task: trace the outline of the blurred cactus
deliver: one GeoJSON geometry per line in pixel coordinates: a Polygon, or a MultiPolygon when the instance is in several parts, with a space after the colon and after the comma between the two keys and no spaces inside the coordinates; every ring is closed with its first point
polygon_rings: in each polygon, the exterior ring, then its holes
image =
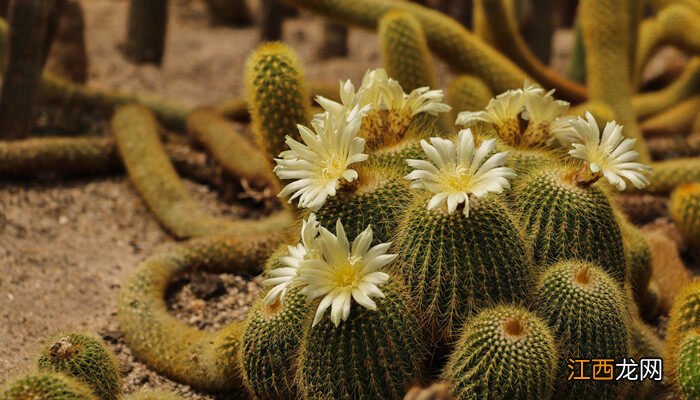
{"type": "Polygon", "coordinates": [[[161,64],[165,51],[168,14],[168,0],[130,0],[129,7],[127,35],[124,47],[125,54],[132,60],[137,63],[153,63],[157,65],[161,64]]]}
{"type": "Polygon", "coordinates": [[[0,400],[21,400],[30,399],[53,400],[97,400],[98,398],[87,388],[78,382],[61,374],[49,373],[38,373],[26,375],[9,382],[4,388],[0,389],[0,400]]]}
{"type": "Polygon", "coordinates": [[[665,368],[672,384],[680,388],[684,391],[692,392],[697,390],[697,368],[689,370],[693,364],[688,363],[697,355],[697,333],[700,328],[700,279],[696,279],[690,283],[684,286],[675,298],[669,317],[664,355],[665,368]]]}
{"type": "Polygon", "coordinates": [[[246,26],[252,24],[252,19],[245,0],[205,0],[212,22],[216,24],[239,26],[246,26]]]}
{"type": "Polygon", "coordinates": [[[682,235],[689,249],[696,250],[700,248],[700,183],[692,183],[679,186],[675,189],[671,196],[669,204],[669,214],[682,235]]]}

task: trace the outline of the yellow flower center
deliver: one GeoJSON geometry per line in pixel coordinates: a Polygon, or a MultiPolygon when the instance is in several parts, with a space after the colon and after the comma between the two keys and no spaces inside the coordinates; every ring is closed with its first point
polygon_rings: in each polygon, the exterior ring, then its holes
{"type": "Polygon", "coordinates": [[[353,288],[359,284],[361,278],[359,274],[361,269],[356,263],[360,260],[353,257],[350,257],[346,262],[340,265],[336,266],[331,277],[331,281],[334,287],[339,288],[353,288]]]}
{"type": "Polygon", "coordinates": [[[322,169],[321,173],[323,178],[338,178],[344,173],[347,166],[346,163],[346,159],[336,154],[332,154],[326,163],[326,167],[322,169]]]}
{"type": "Polygon", "coordinates": [[[449,189],[448,191],[466,192],[470,187],[472,183],[473,177],[466,168],[459,166],[454,168],[453,172],[443,172],[442,179],[444,186],[449,189]]]}

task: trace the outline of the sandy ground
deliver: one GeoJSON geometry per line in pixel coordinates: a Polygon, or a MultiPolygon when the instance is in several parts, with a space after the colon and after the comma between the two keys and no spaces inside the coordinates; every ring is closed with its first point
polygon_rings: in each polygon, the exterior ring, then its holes
{"type": "MultiPolygon", "coordinates": [[[[173,246],[174,242],[159,226],[124,176],[115,176],[89,180],[0,183],[0,342],[0,384],[12,376],[31,368],[38,340],[56,329],[77,326],[101,333],[110,343],[122,364],[126,393],[143,386],[169,388],[196,399],[204,396],[157,375],[135,361],[121,339],[116,320],[116,298],[120,287],[140,262],[153,254],[173,246]]],[[[174,0],[172,8],[166,55],[162,67],[132,65],[123,58],[119,49],[125,33],[127,0],[84,0],[90,68],[90,86],[154,93],[189,106],[210,105],[243,93],[242,71],[246,56],[258,43],[258,32],[255,28],[237,29],[211,26],[200,0],[174,0]]],[[[302,19],[287,21],[283,38],[300,54],[310,79],[331,82],[347,78],[359,81],[365,70],[380,65],[376,36],[370,32],[351,30],[349,58],[319,61],[315,53],[320,42],[322,25],[319,19],[301,13],[302,19]]],[[[258,289],[258,281],[229,275],[221,277],[222,294],[205,304],[194,296],[186,281],[173,297],[173,312],[191,325],[211,329],[225,322],[243,317],[248,303],[258,289]]],[[[223,215],[240,212],[242,206],[224,203],[206,187],[187,182],[190,191],[208,210],[223,215]]],[[[444,65],[436,62],[443,85],[449,76],[444,65]]]]}

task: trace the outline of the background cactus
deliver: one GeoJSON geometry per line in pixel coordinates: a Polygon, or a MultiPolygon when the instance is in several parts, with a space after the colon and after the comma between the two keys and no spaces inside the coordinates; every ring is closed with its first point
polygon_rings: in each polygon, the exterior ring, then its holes
{"type": "Polygon", "coordinates": [[[54,400],[98,400],[88,388],[76,381],[63,375],[54,373],[37,373],[24,376],[8,383],[0,392],[0,400],[18,400],[31,399],[54,400]]]}
{"type": "Polygon", "coordinates": [[[428,318],[429,328],[437,339],[444,342],[456,339],[460,327],[465,320],[484,306],[497,302],[510,302],[524,299],[534,282],[529,251],[521,231],[501,200],[495,195],[476,202],[467,217],[462,213],[448,214],[440,209],[431,211],[426,209],[429,197],[419,192],[415,197],[413,204],[407,209],[399,226],[396,244],[399,254],[396,273],[404,276],[414,298],[428,318]]]}
{"type": "MultiPolygon", "coordinates": [[[[597,359],[602,355],[606,358],[618,360],[628,356],[630,335],[629,324],[626,314],[624,299],[618,283],[601,268],[589,263],[575,260],[562,262],[552,266],[544,273],[539,282],[535,294],[535,303],[538,311],[552,328],[560,345],[559,371],[579,373],[567,368],[567,359],[584,359],[588,360],[597,359]]],[[[613,399],[620,394],[622,386],[610,381],[562,380],[555,386],[555,398],[604,399],[613,399]]],[[[585,375],[591,376],[591,362],[586,366],[585,375]]]]}
{"type": "Polygon", "coordinates": [[[268,161],[272,164],[272,159],[278,157],[279,153],[286,149],[285,138],[288,135],[299,141],[299,134],[296,128],[296,124],[307,124],[311,117],[311,112],[307,100],[309,96],[309,89],[297,55],[282,43],[273,42],[260,46],[249,58],[246,65],[245,83],[252,125],[259,146],[263,151],[268,161]]]}
{"type": "Polygon", "coordinates": [[[556,375],[555,370],[558,358],[555,340],[548,326],[540,318],[523,308],[512,306],[498,306],[494,308],[487,308],[465,323],[465,327],[441,376],[451,383],[452,391],[456,399],[546,399],[551,396],[556,375]]]}
{"type": "Polygon", "coordinates": [[[58,372],[74,378],[89,387],[96,396],[105,400],[116,400],[120,394],[120,376],[119,365],[115,357],[102,340],[90,334],[83,332],[61,332],[45,342],[40,351],[37,362],[38,370],[46,372],[58,372]]]}
{"type": "Polygon", "coordinates": [[[418,317],[412,304],[408,293],[397,277],[393,276],[382,289],[386,297],[377,300],[377,309],[373,311],[360,306],[352,311],[349,318],[336,327],[327,316],[312,328],[309,318],[298,356],[297,381],[302,397],[307,399],[372,398],[401,398],[412,383],[420,383],[425,374],[426,346],[422,339],[418,317]]]}
{"type": "Polygon", "coordinates": [[[129,4],[129,12],[127,34],[125,45],[125,54],[134,61],[138,63],[150,63],[161,64],[164,55],[166,39],[168,14],[168,0],[131,0],[129,4]]]}
{"type": "Polygon", "coordinates": [[[665,369],[673,385],[678,385],[679,357],[684,337],[689,333],[700,328],[700,279],[696,279],[683,287],[676,297],[669,315],[666,343],[664,351],[664,355],[665,369]]]}
{"type": "Polygon", "coordinates": [[[582,187],[570,181],[565,168],[542,168],[520,179],[514,187],[512,197],[528,238],[532,241],[534,261],[537,265],[544,266],[563,260],[574,258],[590,261],[599,265],[620,283],[624,282],[627,275],[622,233],[607,195],[597,184],[586,187],[582,187]]]}
{"type": "Polygon", "coordinates": [[[678,384],[681,394],[688,399],[698,398],[700,395],[700,368],[697,367],[700,365],[700,328],[688,333],[680,344],[678,366],[678,384]]]}
{"type": "Polygon", "coordinates": [[[457,113],[464,111],[476,111],[484,108],[493,96],[492,92],[482,80],[474,76],[468,75],[460,75],[452,80],[447,90],[447,100],[448,104],[452,105],[452,109],[453,119],[456,119],[457,113]]]}
{"type": "Polygon", "coordinates": [[[669,214],[680,231],[689,249],[696,250],[700,245],[700,183],[691,183],[684,185],[678,186],[674,191],[671,196],[669,204],[669,214]]]}
{"type": "Polygon", "coordinates": [[[402,12],[390,12],[380,19],[378,29],[382,58],[382,62],[389,76],[398,81],[405,92],[409,92],[420,87],[436,87],[434,72],[430,52],[421,25],[410,13],[402,12]]]}

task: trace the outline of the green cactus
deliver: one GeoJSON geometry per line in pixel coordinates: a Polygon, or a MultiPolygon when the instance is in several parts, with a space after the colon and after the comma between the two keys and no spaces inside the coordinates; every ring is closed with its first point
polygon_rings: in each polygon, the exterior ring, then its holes
{"type": "MultiPolygon", "coordinates": [[[[640,318],[636,315],[632,317],[630,327],[630,345],[631,357],[635,360],[639,360],[642,358],[662,358],[663,354],[663,343],[651,327],[642,322],[640,318]]],[[[661,383],[651,380],[645,380],[641,382],[633,382],[631,392],[627,395],[631,398],[640,399],[652,399],[662,391],[661,383]]]]}
{"type": "Polygon", "coordinates": [[[30,399],[53,400],[98,400],[89,389],[80,383],[61,374],[53,373],[37,373],[24,376],[9,382],[0,392],[0,400],[25,400],[30,399]]]}
{"type": "Polygon", "coordinates": [[[687,334],[680,345],[678,367],[677,376],[678,374],[678,385],[680,393],[688,399],[695,399],[700,398],[700,368],[698,367],[700,364],[700,328],[687,334]]]}
{"type": "Polygon", "coordinates": [[[648,186],[643,190],[650,193],[663,194],[669,194],[678,186],[689,183],[700,182],[700,158],[695,157],[693,158],[681,158],[668,160],[652,163],[653,172],[649,179],[652,184],[648,186]]]}
{"type": "Polygon", "coordinates": [[[631,30],[630,0],[621,0],[612,2],[605,0],[582,0],[579,7],[579,16],[586,54],[586,80],[591,100],[604,102],[611,107],[615,114],[616,120],[625,126],[625,137],[637,139],[635,150],[639,152],[639,162],[648,163],[650,158],[638,125],[634,109],[631,100],[633,92],[631,82],[631,63],[629,49],[632,43],[631,30]]]}
{"type": "Polygon", "coordinates": [[[88,333],[78,331],[76,332],[62,332],[46,341],[40,350],[37,362],[38,369],[43,372],[53,372],[62,373],[81,382],[91,389],[96,396],[104,400],[116,400],[120,394],[120,378],[119,365],[114,355],[100,338],[88,333]]]}
{"type": "Polygon", "coordinates": [[[697,95],[700,90],[700,57],[693,57],[687,64],[683,72],[677,79],[667,86],[660,90],[641,94],[633,97],[632,102],[633,107],[638,118],[642,119],[650,117],[668,109],[687,99],[697,95]]]}
{"type": "Polygon", "coordinates": [[[129,400],[184,400],[184,398],[179,395],[174,393],[161,390],[144,389],[129,395],[124,399],[129,400]]]}
{"type": "Polygon", "coordinates": [[[158,135],[159,127],[153,116],[146,108],[139,106],[125,106],[116,113],[112,121],[113,134],[126,169],[134,185],[158,220],[178,238],[186,238],[220,234],[253,234],[280,231],[291,222],[290,215],[282,210],[262,220],[252,221],[223,219],[212,215],[201,209],[188,194],[167,155],[158,135]]]}
{"type": "MultiPolygon", "coordinates": [[[[422,338],[417,313],[410,301],[407,291],[396,276],[392,276],[387,284],[381,287],[386,297],[377,300],[377,309],[373,311],[362,307],[354,308],[348,319],[335,326],[327,315],[315,326],[311,326],[311,318],[307,321],[308,327],[305,331],[297,361],[297,382],[302,399],[400,399],[410,385],[421,381],[425,374],[425,345],[422,338]]],[[[314,317],[312,311],[308,317],[314,317]]]]}
{"type": "Polygon", "coordinates": [[[681,344],[685,336],[690,332],[700,330],[700,279],[696,279],[683,287],[676,296],[669,317],[664,355],[665,370],[667,371],[671,381],[674,385],[679,384],[677,371],[679,371],[679,355],[681,351],[681,344]]]}
{"type": "Polygon", "coordinates": [[[334,227],[338,219],[343,220],[348,238],[354,238],[368,226],[372,226],[375,244],[392,241],[395,235],[400,218],[411,199],[409,184],[398,171],[387,168],[378,168],[370,166],[357,167],[359,177],[355,181],[339,190],[336,196],[329,198],[324,206],[315,213],[320,225],[330,229],[334,227]]]}
{"type": "Polygon", "coordinates": [[[167,290],[171,283],[187,272],[203,269],[214,272],[237,272],[258,273],[257,268],[281,242],[279,235],[275,237],[252,237],[245,239],[230,237],[210,237],[190,241],[168,252],[151,258],[142,263],[131,278],[123,285],[118,302],[118,315],[121,331],[133,354],[154,370],[166,376],[199,389],[213,391],[242,389],[240,381],[231,377],[239,376],[237,360],[240,339],[243,331],[242,323],[233,323],[216,333],[201,331],[186,325],[169,313],[164,299],[167,290]]]}
{"type": "MultiPolygon", "coordinates": [[[[646,137],[650,138],[649,145],[651,150],[652,139],[668,139],[674,136],[682,136],[685,140],[685,133],[694,131],[693,126],[697,117],[696,110],[700,109],[700,95],[696,95],[687,99],[680,101],[667,109],[641,122],[640,126],[646,137]]],[[[697,142],[694,146],[697,147],[697,142]]],[[[677,156],[672,158],[679,158],[677,156]]]]}
{"type": "Polygon", "coordinates": [[[438,341],[455,339],[462,322],[480,308],[495,302],[509,302],[523,299],[529,291],[533,282],[530,255],[521,231],[501,200],[496,196],[489,196],[474,203],[468,217],[461,212],[450,214],[438,209],[431,211],[426,209],[430,196],[417,191],[413,204],[407,209],[399,226],[396,244],[400,262],[396,263],[400,270],[395,272],[404,276],[412,291],[412,295],[428,318],[428,328],[438,341]]]}
{"type": "Polygon", "coordinates": [[[585,83],[586,76],[585,55],[585,48],[583,42],[583,38],[579,21],[575,22],[575,40],[572,54],[569,63],[567,74],[568,78],[576,82],[585,83]]]}
{"type": "Polygon", "coordinates": [[[480,79],[474,76],[468,75],[459,75],[450,82],[447,91],[447,102],[453,107],[452,110],[453,119],[456,119],[458,113],[464,111],[477,111],[483,109],[488,103],[493,96],[493,94],[486,84],[480,79]]]}
{"type": "Polygon", "coordinates": [[[690,249],[697,249],[700,244],[700,183],[692,183],[678,186],[672,194],[669,203],[669,214],[682,235],[684,240],[690,249]]]}
{"type": "Polygon", "coordinates": [[[284,138],[288,135],[298,140],[300,139],[296,124],[307,124],[311,117],[311,110],[307,100],[309,96],[309,90],[300,61],[295,53],[287,46],[278,42],[262,44],[248,58],[245,69],[245,85],[253,129],[259,146],[264,152],[266,157],[270,163],[283,151],[287,149],[284,138]]]}
{"type": "Polygon", "coordinates": [[[379,22],[378,31],[382,58],[382,62],[389,76],[398,81],[406,93],[421,87],[437,87],[430,52],[421,25],[410,13],[397,11],[387,13],[379,22]]]}
{"type": "Polygon", "coordinates": [[[625,282],[627,272],[622,233],[608,196],[596,183],[586,187],[571,181],[571,171],[566,168],[543,168],[519,179],[516,183],[511,197],[514,201],[528,238],[532,241],[534,260],[537,265],[544,266],[570,258],[577,258],[598,264],[615,279],[621,283],[625,282]]]}
{"type": "Polygon", "coordinates": [[[485,309],[467,322],[442,374],[442,378],[450,382],[455,399],[546,399],[551,397],[555,380],[558,357],[554,338],[549,328],[539,317],[520,307],[502,305],[493,308],[485,309]]]}
{"type": "Polygon", "coordinates": [[[420,139],[412,138],[407,138],[396,144],[379,148],[372,153],[371,160],[374,165],[394,171],[398,174],[406,174],[411,171],[406,161],[408,159],[425,159],[425,154],[420,145],[420,139]]]}
{"type": "Polygon", "coordinates": [[[515,171],[517,175],[514,182],[523,177],[534,170],[540,169],[544,166],[555,166],[560,164],[560,160],[554,152],[542,149],[529,149],[513,148],[505,146],[505,150],[509,152],[509,156],[506,165],[515,171]]]}
{"type": "MultiPolygon", "coordinates": [[[[601,268],[586,262],[574,260],[557,263],[549,268],[540,279],[535,292],[535,307],[553,329],[560,344],[560,372],[579,374],[576,369],[571,370],[568,365],[578,369],[578,365],[567,364],[568,359],[621,359],[628,356],[630,335],[623,294],[617,282],[601,268]]],[[[555,398],[596,399],[616,399],[623,387],[613,381],[563,380],[555,389],[555,398]]],[[[585,371],[586,376],[591,376],[591,363],[587,363],[585,371]]]]}
{"type": "Polygon", "coordinates": [[[622,232],[624,246],[628,263],[629,281],[635,301],[640,304],[648,286],[652,274],[651,253],[650,247],[641,231],[635,226],[622,214],[618,214],[618,219],[622,232]]]}
{"type": "Polygon", "coordinates": [[[278,300],[271,305],[265,304],[263,296],[256,302],[249,312],[246,326],[241,340],[239,360],[241,367],[243,382],[251,395],[258,399],[264,399],[297,398],[297,393],[294,381],[294,365],[293,360],[298,350],[309,311],[306,296],[299,294],[297,290],[293,290],[286,294],[284,305],[278,300]]]}

